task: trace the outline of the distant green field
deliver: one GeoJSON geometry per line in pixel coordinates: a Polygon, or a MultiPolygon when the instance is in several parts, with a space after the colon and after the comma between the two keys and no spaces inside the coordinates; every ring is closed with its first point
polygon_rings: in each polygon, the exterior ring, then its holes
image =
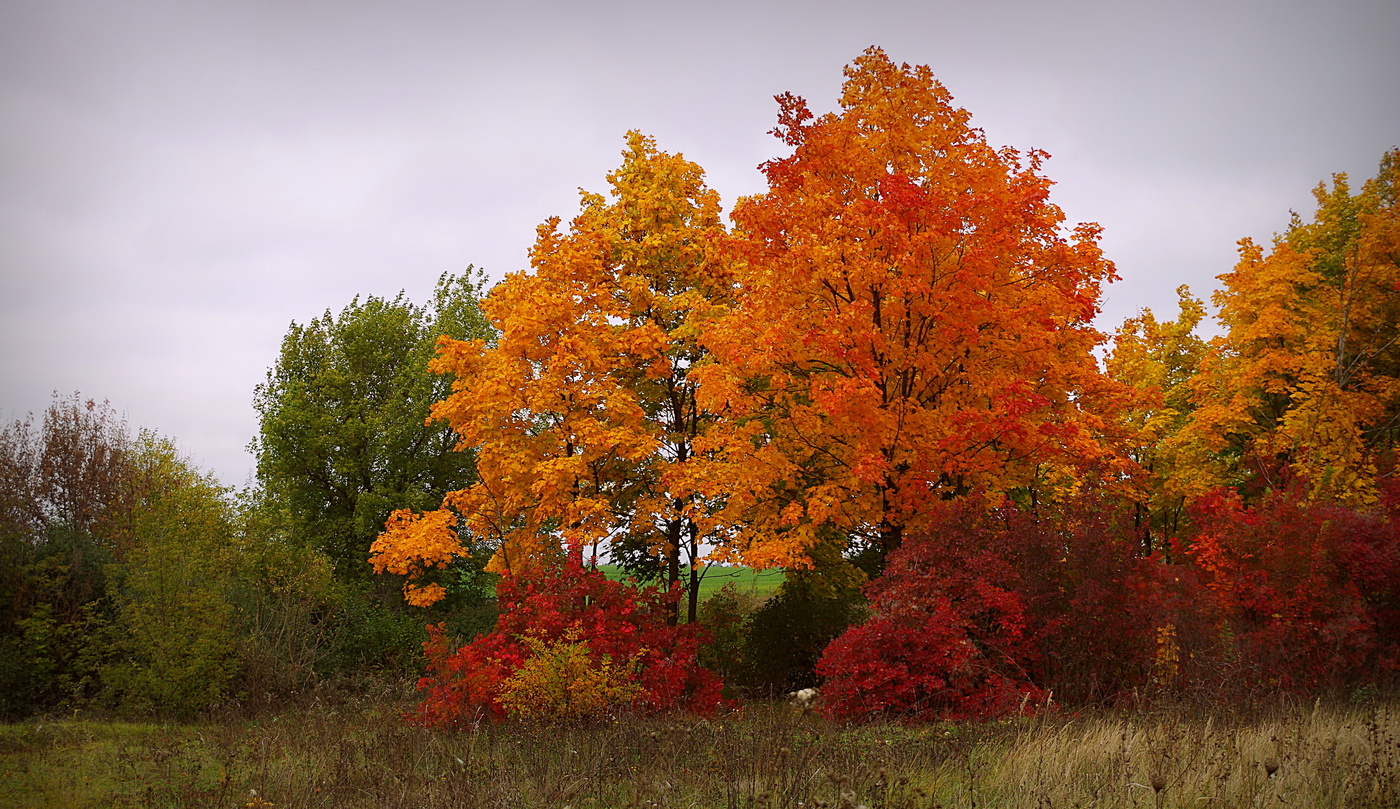
{"type": "MultiPolygon", "coordinates": [[[[759,570],[741,567],[732,567],[710,566],[704,570],[700,590],[700,598],[702,602],[715,592],[727,584],[733,583],[740,592],[750,593],[765,598],[771,595],[784,580],[784,575],[782,569],[759,570]]],[[[598,565],[600,569],[611,579],[623,579],[626,575],[617,565],[598,565]]]]}

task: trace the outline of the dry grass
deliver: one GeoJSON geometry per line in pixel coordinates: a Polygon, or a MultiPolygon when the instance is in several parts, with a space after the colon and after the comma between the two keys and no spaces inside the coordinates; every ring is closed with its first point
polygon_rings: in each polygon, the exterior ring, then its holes
{"type": "Polygon", "coordinates": [[[1225,806],[1400,807],[1400,716],[1394,706],[1357,710],[1314,708],[1279,712],[1252,720],[1185,717],[1163,714],[1114,721],[1088,720],[1043,723],[1015,743],[987,781],[1000,806],[1131,806],[1176,807],[1225,806]],[[1040,803],[1009,800],[1018,795],[1035,795],[1040,803]]]}
{"type": "Polygon", "coordinates": [[[1057,716],[982,725],[834,725],[784,706],[755,705],[743,714],[713,719],[666,717],[559,726],[488,725],[457,735],[409,728],[398,719],[399,705],[323,707],[257,719],[165,727],[86,722],[30,723],[0,727],[0,805],[31,807],[344,807],[845,807],[1224,807],[1400,807],[1400,705],[1381,703],[1365,707],[1278,709],[1252,718],[1190,711],[1057,716]]]}

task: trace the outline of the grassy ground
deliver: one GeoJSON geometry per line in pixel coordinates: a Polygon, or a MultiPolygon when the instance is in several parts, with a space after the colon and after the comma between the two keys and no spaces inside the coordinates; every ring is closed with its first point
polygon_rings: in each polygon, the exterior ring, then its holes
{"type": "Polygon", "coordinates": [[[1400,807],[1400,705],[1283,708],[1253,717],[1196,711],[1044,717],[981,725],[834,725],[786,706],[762,705],[719,718],[659,717],[540,728],[508,723],[453,735],[414,729],[399,720],[400,705],[317,707],[282,715],[175,726],[121,724],[73,720],[0,726],[0,805],[8,807],[576,807],[888,807],[1286,807],[1400,807]]]}
{"type": "MultiPolygon", "coordinates": [[[[759,570],[742,567],[729,567],[711,566],[705,569],[701,582],[699,597],[702,602],[727,584],[733,584],[739,592],[755,596],[761,601],[774,593],[785,578],[782,569],[759,570]]],[[[626,573],[616,565],[598,565],[608,578],[617,579],[625,578],[626,573]]]]}

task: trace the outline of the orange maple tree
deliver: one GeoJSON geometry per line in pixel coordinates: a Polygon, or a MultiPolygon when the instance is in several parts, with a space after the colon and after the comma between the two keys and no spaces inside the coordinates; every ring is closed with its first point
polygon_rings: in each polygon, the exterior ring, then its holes
{"type": "Polygon", "coordinates": [[[733,546],[751,565],[798,565],[816,543],[856,537],[885,554],[896,548],[930,499],[1015,491],[1033,500],[1073,483],[1079,468],[1107,454],[1100,440],[1106,384],[1090,352],[1103,338],[1090,324],[1113,266],[1101,255],[1094,223],[1065,229],[1063,213],[1047,199],[1051,182],[1039,172],[1046,154],[993,148],[927,68],[895,64],[873,47],[846,69],[840,112],[814,117],[801,97],[781,94],[777,135],[795,151],[763,165],[770,190],[738,203],[726,251],[737,287],[733,306],[705,321],[703,341],[715,359],[700,371],[702,405],[727,417],[723,428],[704,437],[718,459],[696,467],[695,484],[727,497],[718,519],[741,527],[733,546]]]}
{"type": "MultiPolygon", "coordinates": [[[[709,248],[713,236],[721,232],[718,196],[704,185],[702,169],[680,156],[658,151],[652,138],[629,132],[622,167],[608,175],[612,198],[583,192],[582,211],[562,234],[555,218],[541,226],[531,255],[532,271],[509,274],[481,304],[501,336],[494,343],[443,339],[431,368],[456,376],[451,395],[434,407],[433,416],[449,421],[464,447],[476,447],[480,483],[448,494],[441,510],[422,515],[397,514],[373,548],[375,569],[416,576],[463,553],[457,530],[493,544],[496,550],[488,570],[518,573],[597,544],[629,542],[660,558],[669,582],[679,581],[683,562],[690,568],[693,613],[701,538],[693,513],[706,507],[694,495],[668,484],[668,469],[687,462],[708,418],[697,407],[690,371],[702,352],[686,317],[692,308],[724,290],[709,248]]],[[[444,595],[439,587],[411,582],[406,592],[414,603],[432,603],[444,595]]]]}

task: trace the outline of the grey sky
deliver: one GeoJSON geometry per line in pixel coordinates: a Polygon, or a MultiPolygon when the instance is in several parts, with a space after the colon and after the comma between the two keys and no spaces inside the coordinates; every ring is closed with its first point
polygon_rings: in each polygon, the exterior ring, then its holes
{"type": "Polygon", "coordinates": [[[725,202],[763,189],[756,165],[782,151],[771,136],[777,92],[804,94],[817,112],[832,108],[844,66],[873,43],[897,61],[929,65],[994,144],[1045,149],[1057,201],[1072,221],[1099,221],[1122,280],[1109,289],[1102,324],[1107,332],[1144,305],[1170,315],[1180,282],[1206,296],[1233,263],[1237,238],[1266,239],[1286,224],[1289,210],[1311,212],[1310,188],[1340,170],[1359,183],[1400,139],[1400,4],[1393,0],[1009,3],[618,0],[611,2],[262,2],[0,1],[0,419],[43,411],[53,390],[109,400],[135,424],[175,437],[191,456],[236,486],[253,465],[243,448],[257,429],[250,403],[289,325],[344,306],[357,294],[391,296],[401,289],[422,303],[439,274],[475,264],[495,278],[522,267],[538,222],[576,213],[577,187],[603,191],[628,129],[639,129],[701,164],[725,202]]]}

